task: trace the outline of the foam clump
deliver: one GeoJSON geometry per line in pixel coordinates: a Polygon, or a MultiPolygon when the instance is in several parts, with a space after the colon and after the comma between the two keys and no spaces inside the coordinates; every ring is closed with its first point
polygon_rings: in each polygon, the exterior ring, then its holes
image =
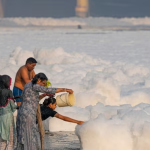
{"type": "Polygon", "coordinates": [[[128,22],[133,24],[134,25],[150,25],[150,18],[148,17],[141,18],[137,18],[131,17],[133,18],[125,18],[119,19],[125,22],[128,22]]]}
{"type": "Polygon", "coordinates": [[[27,26],[76,26],[80,24],[81,25],[85,25],[85,23],[80,21],[75,20],[63,19],[47,18],[39,18],[27,17],[25,18],[9,18],[5,19],[4,17],[3,21],[8,21],[18,24],[16,25],[27,26]]]}
{"type": "Polygon", "coordinates": [[[150,135],[150,131],[148,127],[150,123],[150,116],[147,112],[149,111],[150,105],[150,104],[141,103],[133,107],[131,105],[109,106],[104,106],[103,104],[99,103],[95,106],[88,106],[86,109],[90,111],[90,116],[91,116],[89,121],[84,123],[82,126],[77,126],[76,129],[76,133],[80,140],[81,144],[81,149],[84,150],[92,150],[90,149],[99,150],[101,149],[106,150],[127,150],[125,149],[132,150],[136,149],[141,150],[146,149],[150,149],[150,145],[148,141],[150,135]]]}
{"type": "Polygon", "coordinates": [[[81,126],[77,126],[76,129],[76,133],[78,136],[80,140],[81,146],[81,150],[92,150],[90,149],[98,150],[102,150],[100,149],[107,150],[127,150],[132,150],[133,145],[132,140],[131,134],[129,130],[129,126],[122,121],[120,120],[115,121],[113,120],[106,120],[104,119],[100,116],[97,117],[97,118],[86,123],[85,123],[81,126]]]}
{"type": "Polygon", "coordinates": [[[20,66],[24,65],[27,59],[27,58],[31,57],[35,57],[34,56],[32,51],[22,50],[22,48],[20,47],[18,47],[13,51],[12,52],[10,55],[9,62],[10,63],[14,65],[20,66]]]}
{"type": "Polygon", "coordinates": [[[131,17],[133,18],[120,18],[102,17],[94,17],[82,18],[82,21],[81,19],[76,17],[70,18],[63,18],[59,19],[53,18],[41,18],[27,17],[23,18],[18,17],[14,18],[2,18],[1,21],[1,25],[6,25],[11,27],[20,26],[27,27],[31,27],[35,26],[40,27],[44,26],[48,27],[49,26],[56,27],[61,26],[59,27],[70,26],[80,26],[97,27],[116,27],[133,26],[142,25],[142,26],[146,25],[150,25],[150,17],[137,18],[131,17]]]}

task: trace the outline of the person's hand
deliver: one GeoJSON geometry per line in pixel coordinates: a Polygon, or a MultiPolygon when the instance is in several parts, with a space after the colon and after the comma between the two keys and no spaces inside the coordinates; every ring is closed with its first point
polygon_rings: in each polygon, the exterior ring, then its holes
{"type": "Polygon", "coordinates": [[[39,95],[39,98],[40,100],[46,96],[46,93],[39,95]]]}
{"type": "Polygon", "coordinates": [[[81,125],[85,122],[83,121],[77,121],[79,122],[76,124],[81,125]]]}
{"type": "Polygon", "coordinates": [[[71,89],[66,89],[66,92],[70,93],[68,94],[73,94],[73,90],[71,89]]]}
{"type": "Polygon", "coordinates": [[[43,95],[42,93],[39,97],[40,100],[46,96],[53,97],[54,97],[55,94],[45,93],[43,95]]]}
{"type": "Polygon", "coordinates": [[[45,93],[40,96],[44,97],[46,96],[46,93],[45,93]]]}

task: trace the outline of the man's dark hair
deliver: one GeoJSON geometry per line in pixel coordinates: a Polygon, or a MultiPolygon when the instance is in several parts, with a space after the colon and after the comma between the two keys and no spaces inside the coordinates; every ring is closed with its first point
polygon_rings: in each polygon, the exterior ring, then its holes
{"type": "Polygon", "coordinates": [[[33,63],[37,63],[37,61],[32,57],[28,58],[26,61],[26,65],[28,63],[32,64],[33,63]]]}

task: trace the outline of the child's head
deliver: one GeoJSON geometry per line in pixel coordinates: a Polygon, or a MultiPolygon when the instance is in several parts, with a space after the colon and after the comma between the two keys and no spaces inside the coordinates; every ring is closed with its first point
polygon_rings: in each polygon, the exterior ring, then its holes
{"type": "Polygon", "coordinates": [[[57,104],[56,103],[56,99],[52,97],[49,98],[44,100],[43,105],[49,107],[54,110],[55,110],[57,104]]]}

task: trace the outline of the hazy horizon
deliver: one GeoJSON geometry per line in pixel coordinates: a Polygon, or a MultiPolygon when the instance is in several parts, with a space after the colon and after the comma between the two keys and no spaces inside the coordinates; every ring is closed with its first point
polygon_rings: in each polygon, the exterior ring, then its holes
{"type": "MultiPolygon", "coordinates": [[[[48,17],[59,18],[70,17],[74,17],[75,15],[76,0],[12,0],[2,0],[4,8],[4,17],[48,17]]],[[[96,17],[141,17],[150,16],[149,5],[150,7],[150,1],[148,0],[106,0],[89,0],[89,6],[90,4],[89,11],[89,16],[96,17]]]]}

